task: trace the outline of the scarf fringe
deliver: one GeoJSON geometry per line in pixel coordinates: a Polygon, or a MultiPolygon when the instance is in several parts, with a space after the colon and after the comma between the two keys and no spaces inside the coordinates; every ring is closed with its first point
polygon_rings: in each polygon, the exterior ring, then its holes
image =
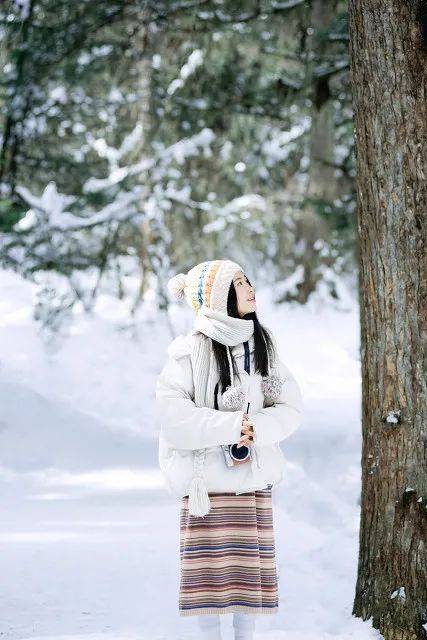
{"type": "Polygon", "coordinates": [[[190,484],[188,505],[189,513],[195,516],[203,516],[209,513],[211,505],[206,485],[203,479],[200,475],[195,475],[192,479],[190,484]]]}

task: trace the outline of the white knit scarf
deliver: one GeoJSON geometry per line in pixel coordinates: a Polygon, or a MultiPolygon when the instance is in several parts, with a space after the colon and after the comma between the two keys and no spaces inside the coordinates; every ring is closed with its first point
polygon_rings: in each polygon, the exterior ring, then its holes
{"type": "Polygon", "coordinates": [[[254,333],[254,323],[252,319],[247,320],[233,317],[206,307],[201,307],[198,312],[194,324],[194,329],[200,333],[194,343],[192,354],[193,375],[194,383],[194,401],[197,406],[214,408],[214,391],[217,378],[219,374],[215,356],[210,338],[211,338],[226,346],[230,367],[231,386],[233,383],[233,370],[231,362],[231,355],[229,347],[237,345],[248,340],[254,333]]]}
{"type": "MultiPolygon", "coordinates": [[[[206,307],[202,306],[197,313],[194,325],[196,336],[193,345],[191,357],[193,371],[194,389],[194,402],[196,406],[214,408],[214,397],[216,382],[219,375],[218,368],[210,337],[226,346],[230,369],[231,385],[233,387],[233,372],[230,347],[246,341],[250,338],[254,331],[254,323],[252,319],[247,320],[229,316],[206,307]]],[[[199,449],[194,452],[194,474],[190,485],[188,506],[190,514],[198,516],[206,515],[210,508],[210,502],[203,476],[203,467],[207,449],[199,449]]]]}

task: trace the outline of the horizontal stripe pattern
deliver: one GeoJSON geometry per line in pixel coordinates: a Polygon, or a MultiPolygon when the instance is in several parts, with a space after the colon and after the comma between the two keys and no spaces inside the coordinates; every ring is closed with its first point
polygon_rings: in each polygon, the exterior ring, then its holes
{"type": "Polygon", "coordinates": [[[181,569],[179,593],[179,615],[196,615],[204,613],[225,613],[237,611],[256,613],[275,613],[278,609],[278,587],[276,567],[271,487],[238,495],[232,492],[209,493],[211,508],[205,517],[192,516],[188,511],[188,495],[182,498],[180,517],[180,551],[181,569]]]}

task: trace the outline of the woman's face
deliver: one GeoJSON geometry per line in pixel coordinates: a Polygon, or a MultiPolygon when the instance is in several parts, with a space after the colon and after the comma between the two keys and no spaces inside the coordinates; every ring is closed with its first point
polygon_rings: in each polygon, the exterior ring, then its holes
{"type": "Polygon", "coordinates": [[[237,297],[238,312],[241,318],[248,313],[253,313],[256,309],[256,303],[254,290],[253,286],[249,284],[248,280],[242,271],[238,271],[234,276],[233,281],[237,297]]]}

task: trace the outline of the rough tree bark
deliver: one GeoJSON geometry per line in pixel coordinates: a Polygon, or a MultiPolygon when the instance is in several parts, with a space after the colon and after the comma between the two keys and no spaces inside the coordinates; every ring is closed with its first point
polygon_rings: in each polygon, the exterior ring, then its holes
{"type": "Polygon", "coordinates": [[[426,165],[427,150],[426,50],[421,21],[425,6],[413,0],[349,0],[351,66],[357,162],[357,191],[360,269],[362,392],[362,486],[358,573],[353,614],[366,620],[372,616],[372,625],[381,632],[386,640],[419,640],[427,638],[427,437],[426,351],[427,262],[426,249],[427,234],[426,221],[427,195],[426,165]]]}

